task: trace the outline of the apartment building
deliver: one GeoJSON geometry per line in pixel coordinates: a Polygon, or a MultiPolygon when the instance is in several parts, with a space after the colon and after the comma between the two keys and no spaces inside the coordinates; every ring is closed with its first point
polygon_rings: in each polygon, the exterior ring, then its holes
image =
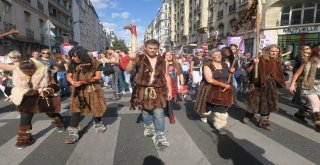
{"type": "Polygon", "coordinates": [[[79,44],[78,45],[82,46],[86,49],[92,51],[96,51],[103,52],[107,44],[107,36],[106,32],[103,27],[102,23],[101,23],[97,14],[90,0],[73,0],[73,4],[74,6],[72,16],[73,14],[73,28],[75,41],[79,44]]]}
{"type": "Polygon", "coordinates": [[[145,40],[153,38],[154,39],[158,40],[160,43],[160,51],[163,52],[167,51],[172,50],[172,48],[170,38],[170,0],[163,0],[162,6],[160,8],[154,20],[152,20],[151,24],[150,24],[145,32],[144,38],[145,40]]]}
{"type": "MultiPolygon", "coordinates": [[[[172,42],[174,49],[187,48],[192,49],[191,45],[197,44],[199,48],[204,44],[208,44],[210,50],[215,46],[213,40],[215,36],[214,32],[219,31],[218,43],[228,45],[228,37],[237,36],[243,38],[246,26],[244,24],[235,34],[231,33],[235,25],[242,20],[243,16],[247,9],[249,0],[171,0],[171,34],[170,38],[172,42]]],[[[317,0],[310,0],[306,1],[300,0],[291,1],[287,0],[262,0],[262,18],[260,32],[262,39],[268,39],[269,43],[279,44],[286,51],[293,50],[292,56],[296,55],[300,46],[304,44],[314,45],[319,44],[320,38],[320,2],[317,0]]],[[[255,44],[255,24],[253,20],[248,23],[248,33],[244,40],[245,46],[245,51],[254,52],[255,44]]]]}
{"type": "Polygon", "coordinates": [[[0,55],[6,54],[11,50],[18,50],[25,54],[30,54],[32,50],[38,50],[44,47],[43,40],[44,33],[43,26],[45,22],[49,17],[48,0],[0,0],[0,33],[6,32],[13,28],[19,29],[20,34],[15,36],[10,36],[6,38],[1,40],[0,49],[0,55]]]}

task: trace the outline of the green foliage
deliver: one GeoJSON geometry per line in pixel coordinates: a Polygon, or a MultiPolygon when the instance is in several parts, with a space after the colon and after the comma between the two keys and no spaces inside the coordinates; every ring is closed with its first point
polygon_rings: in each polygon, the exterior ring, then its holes
{"type": "Polygon", "coordinates": [[[124,41],[124,40],[119,39],[121,40],[116,40],[112,43],[115,50],[119,49],[124,51],[126,54],[129,50],[126,45],[124,41]]]}

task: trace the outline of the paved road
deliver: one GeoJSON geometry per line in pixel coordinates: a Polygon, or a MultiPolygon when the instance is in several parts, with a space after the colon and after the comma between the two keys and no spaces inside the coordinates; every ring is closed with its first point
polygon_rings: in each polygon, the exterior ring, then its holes
{"type": "MultiPolygon", "coordinates": [[[[257,127],[258,117],[257,115],[251,124],[245,125],[239,121],[244,113],[244,105],[240,102],[238,107],[231,108],[229,112],[230,116],[227,127],[229,135],[222,137],[218,136],[212,127],[212,121],[209,117],[209,123],[202,123],[194,112],[192,99],[185,102],[177,102],[174,106],[174,112],[176,116],[176,123],[172,125],[166,120],[166,136],[172,146],[163,151],[156,150],[151,139],[143,136],[143,125],[138,111],[129,111],[129,104],[130,94],[125,94],[119,102],[108,101],[108,111],[102,120],[107,126],[107,132],[103,135],[97,135],[92,127],[92,116],[84,117],[80,123],[81,129],[80,133],[81,139],[77,143],[70,145],[62,144],[68,132],[59,133],[52,127],[47,117],[43,114],[36,114],[33,120],[33,133],[36,140],[35,144],[22,150],[15,149],[16,136],[18,121],[14,107],[10,102],[0,102],[0,164],[7,165],[21,164],[26,165],[51,165],[70,164],[85,165],[90,164],[113,165],[155,165],[159,164],[174,165],[245,164],[284,164],[299,165],[320,164],[320,134],[314,131],[312,123],[308,118],[308,124],[303,125],[295,121],[292,116],[296,109],[290,101],[291,96],[284,92],[280,94],[280,112],[271,115],[271,121],[274,131],[270,132],[257,127]]],[[[70,119],[68,99],[63,101],[62,114],[67,123],[70,119]]],[[[111,91],[106,89],[105,96],[110,97],[111,91]]]]}

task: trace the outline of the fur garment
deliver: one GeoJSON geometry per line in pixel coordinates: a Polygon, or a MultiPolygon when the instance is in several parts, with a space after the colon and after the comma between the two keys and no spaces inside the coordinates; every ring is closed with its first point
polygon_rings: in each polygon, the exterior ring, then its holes
{"type": "MultiPolygon", "coordinates": [[[[102,117],[105,112],[107,108],[106,105],[106,101],[104,96],[103,91],[99,83],[95,82],[96,83],[87,84],[83,89],[79,90],[76,92],[77,89],[73,86],[72,85],[71,103],[70,108],[71,106],[71,112],[80,112],[85,115],[92,113],[94,117],[102,117]],[[88,105],[82,108],[80,107],[79,96],[85,99],[88,104],[88,105]]],[[[79,81],[85,81],[93,78],[97,69],[100,64],[99,60],[93,59],[92,63],[89,67],[90,67],[90,71],[85,74],[82,71],[82,69],[78,69],[75,73],[71,73],[73,74],[73,79],[79,81]]]]}
{"type": "Polygon", "coordinates": [[[134,68],[135,75],[133,80],[135,84],[132,94],[131,101],[130,101],[132,106],[142,108],[148,110],[152,110],[158,108],[165,108],[167,101],[167,92],[166,81],[165,76],[167,68],[166,62],[162,57],[157,57],[157,61],[155,67],[156,69],[154,75],[154,81],[150,83],[151,75],[153,71],[151,64],[145,54],[137,58],[137,62],[134,68]]]}
{"type": "Polygon", "coordinates": [[[219,130],[219,129],[223,128],[227,125],[228,113],[224,113],[214,112],[214,127],[219,130]]]}
{"type": "Polygon", "coordinates": [[[35,59],[31,59],[34,63],[36,67],[36,71],[35,72],[31,77],[23,73],[20,69],[18,65],[16,67],[14,71],[13,69],[13,84],[14,86],[12,90],[12,100],[15,105],[20,105],[22,101],[24,94],[26,94],[30,89],[29,85],[28,84],[31,79],[32,85],[34,90],[38,90],[40,92],[46,88],[48,86],[49,82],[49,77],[48,70],[47,66],[43,64],[39,61],[35,59]]]}

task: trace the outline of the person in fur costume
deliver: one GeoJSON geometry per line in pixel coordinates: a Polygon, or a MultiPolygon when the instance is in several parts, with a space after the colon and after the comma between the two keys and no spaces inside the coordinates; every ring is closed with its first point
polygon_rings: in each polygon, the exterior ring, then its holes
{"type": "Polygon", "coordinates": [[[157,149],[162,150],[170,145],[169,143],[164,135],[165,124],[164,119],[164,109],[167,105],[167,100],[172,100],[172,85],[170,76],[168,70],[168,66],[165,60],[156,54],[158,53],[160,43],[156,40],[152,39],[145,42],[144,54],[137,57],[137,55],[135,52],[129,55],[131,59],[127,67],[127,71],[134,73],[134,77],[133,80],[135,84],[132,94],[131,101],[131,105],[138,107],[141,109],[142,116],[145,129],[143,134],[148,137],[152,137],[153,142],[157,149]]]}
{"type": "Polygon", "coordinates": [[[184,79],[181,66],[175,56],[173,56],[171,52],[167,51],[168,52],[164,52],[162,56],[168,64],[169,74],[171,76],[172,86],[172,96],[174,98],[168,101],[167,102],[167,115],[169,116],[169,120],[171,124],[173,124],[175,123],[175,119],[173,111],[173,105],[174,99],[176,99],[178,92],[178,91],[182,89],[184,85],[184,79]],[[179,83],[180,85],[177,84],[179,83]],[[179,86],[179,90],[178,88],[179,86]]]}
{"type": "Polygon", "coordinates": [[[1,63],[0,68],[6,70],[13,70],[13,78],[12,101],[17,106],[16,110],[20,112],[20,122],[17,141],[15,145],[17,149],[22,149],[33,144],[34,140],[31,133],[32,127],[31,122],[34,114],[37,113],[46,112],[48,116],[52,119],[52,124],[58,128],[58,132],[63,132],[64,128],[63,119],[59,113],[61,108],[61,104],[60,99],[58,95],[59,89],[56,85],[49,83],[50,79],[48,75],[48,68],[36,59],[31,59],[27,57],[26,58],[22,58],[14,65],[13,69],[11,65],[7,67],[1,63]]]}
{"type": "Polygon", "coordinates": [[[306,96],[311,106],[311,111],[313,118],[315,126],[316,131],[320,131],[320,78],[320,46],[316,47],[312,49],[311,59],[307,62],[303,63],[293,76],[291,84],[289,90],[292,93],[296,92],[295,91],[295,83],[302,72],[303,74],[303,80],[301,86],[302,90],[302,94],[306,96]]]}
{"type": "Polygon", "coordinates": [[[96,133],[101,134],[105,132],[106,128],[102,121],[102,117],[106,110],[106,103],[103,92],[102,88],[99,84],[99,80],[101,79],[103,67],[101,62],[96,59],[89,56],[87,50],[81,47],[75,47],[69,51],[69,56],[72,61],[68,68],[66,77],[68,82],[72,85],[71,103],[70,104],[71,117],[70,124],[68,128],[69,136],[65,139],[64,143],[69,144],[76,142],[79,138],[78,131],[79,131],[80,115],[83,114],[86,116],[92,112],[94,121],[94,126],[96,133]]]}
{"type": "Polygon", "coordinates": [[[196,101],[195,107],[195,111],[200,115],[200,117],[204,118],[212,112],[215,114],[213,118],[214,122],[214,126],[220,135],[226,135],[225,127],[227,123],[228,114],[227,112],[228,108],[232,106],[234,96],[233,95],[233,88],[232,83],[228,82],[230,72],[234,73],[234,68],[230,69],[229,68],[226,63],[222,62],[222,56],[220,50],[213,49],[209,53],[211,60],[206,63],[203,68],[204,72],[204,75],[200,85],[200,87],[196,101]],[[216,94],[220,92],[226,92],[232,98],[225,97],[221,97],[222,100],[217,100],[216,94]]]}
{"type": "Polygon", "coordinates": [[[273,130],[270,125],[269,120],[269,116],[271,112],[279,111],[278,102],[277,86],[284,88],[286,88],[285,79],[283,72],[282,59],[280,46],[273,44],[265,48],[261,56],[254,59],[252,65],[248,69],[250,76],[250,85],[247,100],[246,102],[247,106],[247,110],[245,114],[243,119],[243,123],[247,124],[257,111],[260,115],[259,126],[267,130],[273,130]],[[258,72],[255,73],[257,67],[258,72]],[[256,78],[255,74],[259,74],[256,78]]]}

